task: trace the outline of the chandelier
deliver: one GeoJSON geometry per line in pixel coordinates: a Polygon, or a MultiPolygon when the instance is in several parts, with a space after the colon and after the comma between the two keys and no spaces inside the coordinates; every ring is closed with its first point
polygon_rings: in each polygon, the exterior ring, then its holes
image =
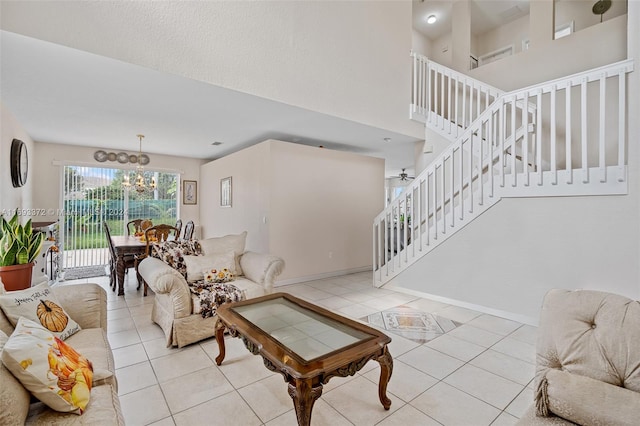
{"type": "Polygon", "coordinates": [[[133,182],[131,182],[129,174],[125,174],[123,181],[123,187],[127,189],[133,187],[137,192],[141,193],[148,189],[152,191],[156,188],[157,185],[154,178],[151,178],[150,182],[147,183],[144,176],[144,168],[142,164],[142,155],[141,146],[144,135],[138,133],[137,137],[139,138],[139,153],[137,157],[136,176],[133,182]]]}

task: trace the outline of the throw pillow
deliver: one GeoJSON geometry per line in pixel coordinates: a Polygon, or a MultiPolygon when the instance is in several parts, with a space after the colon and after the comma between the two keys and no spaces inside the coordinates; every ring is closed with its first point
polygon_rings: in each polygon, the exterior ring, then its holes
{"type": "Polygon", "coordinates": [[[161,243],[152,244],[151,256],[158,258],[179,272],[186,278],[187,276],[187,267],[184,261],[184,255],[199,255],[201,252],[200,244],[196,240],[186,241],[181,241],[172,240],[161,243]]]}
{"type": "Polygon", "coordinates": [[[232,273],[234,273],[235,267],[235,252],[229,252],[227,253],[223,253],[211,255],[193,256],[184,256],[184,260],[187,270],[187,281],[191,283],[202,280],[204,279],[203,274],[205,270],[209,271],[212,269],[221,270],[226,268],[232,273]]]}
{"type": "Polygon", "coordinates": [[[82,414],[89,402],[93,376],[93,368],[91,362],[39,324],[26,318],[20,318],[14,332],[9,338],[2,351],[2,362],[21,383],[27,389],[37,398],[52,409],[56,411],[82,414]]]}
{"type": "Polygon", "coordinates": [[[210,238],[202,240],[200,242],[202,248],[202,252],[207,255],[232,252],[235,252],[235,266],[234,270],[236,275],[244,275],[240,265],[240,258],[245,250],[247,231],[244,231],[243,233],[235,235],[227,235],[222,237],[210,238]]]}
{"type": "Polygon", "coordinates": [[[47,283],[42,284],[22,290],[16,291],[12,291],[0,294],[0,307],[13,325],[16,325],[20,317],[25,317],[40,324],[53,333],[57,337],[64,340],[80,330],[80,327],[65,311],[47,283]]]}
{"type": "Polygon", "coordinates": [[[225,268],[218,270],[214,268],[211,269],[207,269],[203,271],[204,280],[205,284],[221,283],[225,283],[234,280],[234,275],[229,269],[225,268]]]}
{"type": "MultiPolygon", "coordinates": [[[[16,425],[25,423],[29,411],[30,401],[30,394],[7,368],[0,361],[0,425],[16,425]]],[[[0,359],[6,343],[9,338],[4,332],[0,331],[0,359]]]]}

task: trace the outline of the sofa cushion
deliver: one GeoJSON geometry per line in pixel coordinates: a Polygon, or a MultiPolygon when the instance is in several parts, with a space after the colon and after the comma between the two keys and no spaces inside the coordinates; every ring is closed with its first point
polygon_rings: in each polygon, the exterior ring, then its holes
{"type": "Polygon", "coordinates": [[[51,332],[57,337],[64,340],[75,333],[80,330],[80,326],[68,315],[47,283],[45,283],[22,290],[6,292],[0,294],[0,306],[11,322],[16,325],[20,317],[24,317],[40,324],[51,332]]]}
{"type": "Polygon", "coordinates": [[[242,291],[245,299],[249,299],[265,295],[265,288],[262,286],[246,278],[242,277],[235,277],[237,278],[233,281],[233,285],[242,291]]]}
{"type": "Polygon", "coordinates": [[[546,395],[548,395],[548,406],[550,411],[558,416],[578,424],[627,425],[637,425],[640,418],[640,393],[586,377],[560,370],[550,369],[545,377],[546,395]]]}
{"type": "MultiPolygon", "coordinates": [[[[30,394],[5,366],[0,361],[0,425],[13,425],[24,424],[26,418],[29,410],[30,394]]],[[[9,337],[4,332],[0,331],[0,359],[4,347],[9,337]]]]}
{"type": "Polygon", "coordinates": [[[35,322],[23,317],[19,321],[14,332],[9,338],[2,351],[2,361],[15,377],[38,399],[54,410],[82,414],[89,402],[93,373],[91,362],[77,352],[69,345],[35,322]]]}
{"type": "Polygon", "coordinates": [[[242,275],[243,273],[240,263],[240,258],[245,250],[247,231],[244,231],[243,233],[235,235],[228,235],[221,237],[210,238],[201,240],[200,243],[202,249],[202,253],[206,255],[233,252],[235,253],[235,275],[242,275]]]}
{"type": "Polygon", "coordinates": [[[220,270],[227,268],[233,273],[235,273],[235,252],[223,252],[225,253],[205,254],[198,256],[188,255],[184,256],[184,261],[186,265],[186,276],[187,282],[193,283],[204,279],[204,271],[213,269],[220,270]]]}
{"type": "Polygon", "coordinates": [[[102,328],[93,328],[89,329],[83,329],[69,338],[66,342],[76,350],[90,360],[93,366],[93,387],[107,383],[113,385],[117,391],[117,382],[114,375],[115,367],[112,351],[108,342],[107,334],[102,328]]]}
{"type": "Polygon", "coordinates": [[[155,257],[163,261],[176,270],[186,278],[187,276],[187,267],[184,260],[184,256],[189,255],[199,255],[201,251],[200,245],[196,240],[184,241],[169,240],[162,243],[153,244],[152,249],[151,256],[155,257]]]}
{"type": "Polygon", "coordinates": [[[49,409],[42,403],[31,404],[26,426],[46,426],[62,424],[67,425],[89,425],[93,426],[98,425],[110,426],[119,425],[124,425],[124,419],[121,411],[120,404],[116,389],[111,385],[102,385],[91,388],[91,401],[87,410],[82,416],[66,413],[57,412],[49,409]]]}

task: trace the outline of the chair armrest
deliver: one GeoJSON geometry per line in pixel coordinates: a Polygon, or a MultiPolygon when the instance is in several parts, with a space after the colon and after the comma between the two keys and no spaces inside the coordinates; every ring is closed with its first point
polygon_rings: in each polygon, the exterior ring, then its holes
{"type": "Polygon", "coordinates": [[[105,290],[97,284],[90,283],[86,284],[76,284],[55,286],[51,289],[69,316],[84,329],[93,328],[102,328],[106,333],[107,329],[107,295],[105,290]]]}
{"type": "Polygon", "coordinates": [[[147,257],[140,261],[138,268],[138,272],[150,288],[157,294],[168,294],[172,302],[174,318],[182,318],[190,315],[192,311],[190,292],[185,278],[177,271],[159,259],[152,257],[147,257]]]}
{"type": "Polygon", "coordinates": [[[263,286],[267,294],[272,292],[275,279],[281,274],[284,268],[284,261],[279,257],[272,255],[247,251],[240,257],[240,264],[246,278],[263,286]]]}
{"type": "Polygon", "coordinates": [[[550,412],[560,417],[579,424],[586,424],[637,425],[640,417],[640,393],[601,381],[562,370],[550,369],[539,384],[536,393],[536,405],[538,409],[538,415],[547,416],[550,412]]]}

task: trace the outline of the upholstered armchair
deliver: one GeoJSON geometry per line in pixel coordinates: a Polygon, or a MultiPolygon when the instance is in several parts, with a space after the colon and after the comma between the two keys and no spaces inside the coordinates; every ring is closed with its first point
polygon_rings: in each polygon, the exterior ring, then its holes
{"type": "Polygon", "coordinates": [[[519,425],[573,424],[592,425],[640,425],[640,303],[622,296],[604,292],[585,290],[572,291],[562,290],[551,290],[544,298],[540,319],[536,349],[535,403],[519,421],[519,425]]]}

